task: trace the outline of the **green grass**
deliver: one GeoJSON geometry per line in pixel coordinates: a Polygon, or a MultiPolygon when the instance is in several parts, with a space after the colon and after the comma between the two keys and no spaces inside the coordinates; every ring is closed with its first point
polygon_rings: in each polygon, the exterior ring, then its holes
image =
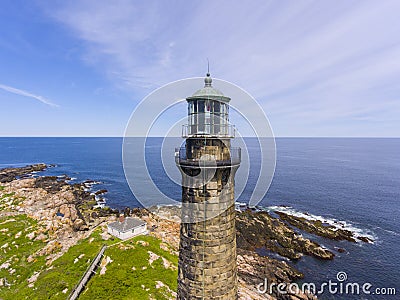
{"type": "Polygon", "coordinates": [[[100,235],[101,228],[97,228],[89,237],[78,242],[78,244],[72,247],[62,256],[53,262],[51,268],[48,268],[41,273],[36,281],[34,289],[28,287],[24,290],[20,290],[19,297],[22,299],[65,299],[77,283],[99,251],[103,243],[115,243],[115,240],[103,241],[100,235]],[[84,256],[74,262],[82,253],[84,256]],[[66,293],[61,292],[65,289],[67,289],[66,293]]]}
{"type": "Polygon", "coordinates": [[[11,265],[9,267],[0,269],[0,278],[4,278],[12,285],[9,287],[0,287],[0,298],[5,299],[19,299],[19,291],[27,287],[28,284],[27,279],[33,275],[35,271],[41,270],[45,264],[45,258],[41,256],[35,258],[32,262],[28,263],[26,259],[47,244],[41,241],[30,240],[26,235],[38,229],[37,221],[27,217],[26,215],[16,215],[18,216],[0,218],[0,265],[9,264],[11,265]]]}
{"type": "Polygon", "coordinates": [[[0,211],[10,211],[15,210],[16,206],[20,205],[25,199],[24,197],[16,197],[14,192],[10,193],[2,194],[0,197],[0,211]]]}
{"type": "MultiPolygon", "coordinates": [[[[15,195],[15,192],[10,192],[12,193],[7,193],[2,195],[0,198],[0,200],[1,200],[11,197],[15,195]]],[[[3,188],[4,190],[4,187],[3,188]]]]}
{"type": "Polygon", "coordinates": [[[177,256],[160,248],[161,241],[151,236],[139,236],[122,243],[127,249],[120,249],[119,245],[107,248],[105,255],[110,257],[112,262],[107,265],[105,274],[100,275],[98,270],[96,274],[90,281],[85,292],[81,294],[80,299],[141,299],[172,299],[173,297],[167,287],[162,287],[156,288],[156,282],[159,281],[169,287],[171,291],[176,291],[177,287],[177,266],[178,260],[177,256]],[[160,257],[150,265],[148,251],[150,251],[160,256],[160,257]],[[170,261],[173,268],[165,268],[161,256],[170,261]]]}
{"type": "Polygon", "coordinates": [[[10,266],[6,268],[0,269],[0,278],[6,278],[12,287],[0,287],[0,299],[66,299],[99,251],[103,244],[111,245],[120,243],[106,249],[105,256],[109,256],[113,261],[106,266],[107,270],[104,275],[99,275],[100,269],[97,270],[97,274],[91,278],[85,291],[81,295],[79,299],[172,299],[171,292],[167,287],[174,291],[177,287],[177,268],[178,258],[164,247],[160,247],[161,241],[151,236],[139,236],[121,243],[119,239],[102,240],[101,234],[103,229],[99,227],[87,238],[80,241],[49,266],[46,265],[45,256],[38,256],[31,263],[27,263],[27,258],[45,246],[45,242],[31,240],[25,235],[39,228],[38,222],[24,215],[19,215],[0,219],[0,265],[9,262],[10,266]],[[40,274],[33,287],[29,287],[27,279],[40,270],[40,274]],[[148,250],[160,256],[150,266],[148,250]],[[171,263],[172,268],[165,268],[161,256],[171,263]],[[156,281],[162,282],[165,286],[156,288],[156,281]],[[11,269],[15,269],[14,273],[10,274],[11,269]]]}
{"type": "MultiPolygon", "coordinates": [[[[6,278],[9,283],[11,283],[11,287],[0,287],[0,299],[65,299],[67,295],[61,292],[68,287],[68,294],[79,280],[89,264],[101,247],[103,241],[100,235],[100,227],[87,239],[81,241],[70,249],[50,266],[46,266],[45,256],[37,256],[33,262],[28,263],[26,258],[45,246],[45,242],[29,240],[25,235],[38,229],[38,222],[24,215],[18,215],[13,217],[0,218],[0,247],[6,243],[10,246],[0,249],[0,265],[6,262],[11,262],[10,268],[0,270],[0,278],[6,278]],[[29,287],[27,279],[31,277],[34,273],[41,272],[33,287],[29,287]],[[74,260],[83,253],[86,255],[74,263],[74,260]],[[22,232],[19,238],[15,238],[16,234],[21,231],[22,232]],[[10,274],[10,269],[16,269],[15,273],[10,274]],[[3,250],[7,250],[5,254],[3,250]],[[93,238],[92,242],[89,241],[93,238]]],[[[111,240],[106,243],[115,243],[115,240],[111,240]]]]}
{"type": "Polygon", "coordinates": [[[5,186],[0,186],[0,191],[4,190],[5,188],[5,186]]]}

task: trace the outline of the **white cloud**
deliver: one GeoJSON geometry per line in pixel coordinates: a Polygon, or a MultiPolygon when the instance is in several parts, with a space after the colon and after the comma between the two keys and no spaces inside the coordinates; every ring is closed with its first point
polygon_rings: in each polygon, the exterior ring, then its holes
{"type": "Polygon", "coordinates": [[[6,85],[0,84],[0,89],[4,90],[11,93],[27,97],[32,98],[41,102],[47,105],[54,107],[59,107],[58,105],[53,103],[48,99],[42,96],[33,94],[29,92],[6,85]]]}
{"type": "MultiPolygon", "coordinates": [[[[369,119],[359,114],[375,114],[374,118],[392,120],[385,128],[392,128],[391,134],[400,134],[395,116],[400,114],[399,106],[392,103],[400,100],[400,95],[395,78],[400,76],[400,42],[398,13],[400,6],[399,1],[303,1],[288,2],[278,1],[256,1],[245,5],[241,2],[207,1],[188,3],[184,1],[180,2],[148,1],[144,2],[120,1],[107,2],[91,1],[64,2],[56,7],[48,8],[48,13],[85,43],[86,51],[85,60],[104,71],[116,84],[145,93],[154,88],[171,81],[185,77],[200,76],[207,70],[206,57],[210,58],[211,73],[218,77],[234,82],[250,91],[260,102],[270,116],[298,123],[291,125],[294,131],[298,128],[304,129],[303,135],[307,135],[307,123],[326,121],[326,128],[330,130],[335,119],[348,118],[369,119]]],[[[278,130],[278,134],[287,129],[278,130]]]]}

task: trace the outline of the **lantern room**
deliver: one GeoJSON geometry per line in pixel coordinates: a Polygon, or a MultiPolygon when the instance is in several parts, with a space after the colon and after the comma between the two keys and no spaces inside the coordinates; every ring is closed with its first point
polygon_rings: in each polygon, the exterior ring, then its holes
{"type": "Polygon", "coordinates": [[[184,137],[196,137],[200,136],[215,137],[223,137],[227,138],[234,137],[234,126],[229,124],[229,104],[230,98],[225,96],[218,90],[212,87],[212,79],[209,73],[207,73],[205,80],[205,86],[186,99],[188,103],[188,124],[184,125],[182,135],[184,137]]]}

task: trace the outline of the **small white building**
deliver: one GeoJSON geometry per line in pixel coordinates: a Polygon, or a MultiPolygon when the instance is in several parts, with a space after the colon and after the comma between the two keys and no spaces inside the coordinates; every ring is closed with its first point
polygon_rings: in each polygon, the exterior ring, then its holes
{"type": "Polygon", "coordinates": [[[108,224],[108,233],[123,240],[133,237],[137,235],[146,234],[148,233],[147,226],[146,222],[143,221],[137,218],[128,217],[124,218],[125,217],[121,217],[118,221],[108,224]]]}

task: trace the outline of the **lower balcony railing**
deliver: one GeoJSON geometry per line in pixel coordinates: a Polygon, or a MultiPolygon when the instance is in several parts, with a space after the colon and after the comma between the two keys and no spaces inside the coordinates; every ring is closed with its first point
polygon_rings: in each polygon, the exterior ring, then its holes
{"type": "Polygon", "coordinates": [[[202,147],[198,149],[188,149],[185,147],[175,148],[175,160],[177,164],[182,165],[189,165],[198,166],[202,163],[208,163],[211,165],[215,164],[220,165],[236,165],[240,164],[241,160],[241,148],[239,147],[224,148],[223,150],[212,148],[202,147]]]}

